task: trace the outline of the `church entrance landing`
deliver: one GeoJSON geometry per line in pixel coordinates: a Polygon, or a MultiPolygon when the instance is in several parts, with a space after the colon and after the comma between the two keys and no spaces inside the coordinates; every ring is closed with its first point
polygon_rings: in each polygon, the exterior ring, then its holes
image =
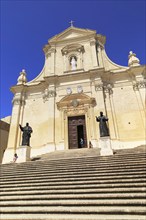
{"type": "Polygon", "coordinates": [[[84,147],[87,147],[87,143],[86,130],[85,115],[80,115],[82,116],[76,116],[68,117],[68,137],[69,145],[69,149],[74,149],[84,147]],[[81,144],[81,139],[83,139],[83,146],[81,144]]]}

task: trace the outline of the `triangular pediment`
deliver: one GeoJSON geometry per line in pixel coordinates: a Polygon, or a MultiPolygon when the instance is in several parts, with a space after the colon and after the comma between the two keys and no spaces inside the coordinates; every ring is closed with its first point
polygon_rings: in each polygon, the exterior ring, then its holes
{"type": "Polygon", "coordinates": [[[96,31],[94,30],[84,29],[73,27],[69,27],[69,28],[65,30],[59,34],[48,40],[50,41],[47,42],[55,42],[60,41],[77,38],[88,36],[94,34],[92,35],[96,34],[96,31]]]}

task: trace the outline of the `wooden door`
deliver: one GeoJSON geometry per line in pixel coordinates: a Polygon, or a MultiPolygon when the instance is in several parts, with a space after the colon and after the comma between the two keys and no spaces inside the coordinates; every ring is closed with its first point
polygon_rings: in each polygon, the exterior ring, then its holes
{"type": "Polygon", "coordinates": [[[78,116],[68,117],[68,135],[69,145],[69,149],[81,148],[79,147],[81,147],[80,142],[80,138],[83,138],[84,143],[83,147],[87,147],[86,129],[85,117],[83,114],[82,116],[78,116]]]}

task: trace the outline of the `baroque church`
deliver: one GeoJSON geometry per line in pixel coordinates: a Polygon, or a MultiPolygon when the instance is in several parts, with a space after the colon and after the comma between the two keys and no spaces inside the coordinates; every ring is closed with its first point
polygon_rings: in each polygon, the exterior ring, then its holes
{"type": "Polygon", "coordinates": [[[21,146],[22,138],[22,134],[18,124],[25,126],[28,122],[33,130],[30,141],[31,151],[31,157],[55,151],[80,148],[80,139],[83,138],[85,148],[89,148],[90,143],[93,148],[99,148],[100,134],[99,125],[95,118],[102,112],[108,119],[109,136],[112,149],[120,149],[133,148],[145,144],[145,96],[146,78],[145,65],[140,65],[140,61],[132,51],[129,52],[127,66],[121,66],[111,61],[108,57],[105,50],[106,37],[93,30],[78,28],[72,25],[62,32],[48,40],[48,44],[44,46],[43,50],[45,54],[45,63],[43,68],[39,75],[31,81],[27,82],[27,75],[24,69],[20,72],[16,85],[10,88],[14,95],[12,102],[13,104],[9,134],[7,148],[4,154],[3,163],[7,163],[11,161],[14,155],[21,146]]]}

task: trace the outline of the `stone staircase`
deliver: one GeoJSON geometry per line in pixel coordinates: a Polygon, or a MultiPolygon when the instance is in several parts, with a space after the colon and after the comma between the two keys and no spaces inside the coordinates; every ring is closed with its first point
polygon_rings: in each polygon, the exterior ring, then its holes
{"type": "Polygon", "coordinates": [[[51,153],[34,158],[29,162],[17,164],[18,163],[13,163],[1,165],[0,190],[1,188],[0,201],[0,220],[24,220],[96,220],[146,220],[146,170],[145,163],[146,155],[145,148],[141,147],[133,150],[119,150],[112,156],[100,157],[98,149],[82,149],[62,151],[51,153]]]}

